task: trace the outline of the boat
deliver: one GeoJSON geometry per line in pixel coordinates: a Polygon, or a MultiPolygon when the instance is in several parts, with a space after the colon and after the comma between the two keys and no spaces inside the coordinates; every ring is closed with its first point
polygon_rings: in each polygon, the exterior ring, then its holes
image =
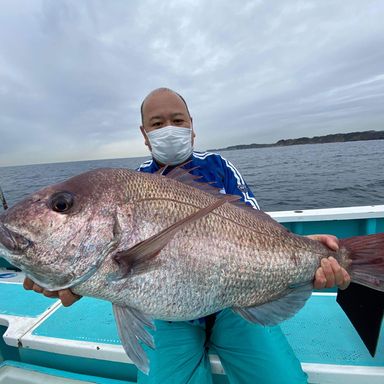
{"type": "MultiPolygon", "coordinates": [[[[54,384],[97,383],[110,384],[135,383],[137,370],[125,353],[119,340],[110,302],[84,297],[72,307],[64,308],[58,300],[50,299],[23,289],[22,282],[24,277],[22,273],[14,270],[4,259],[0,259],[0,351],[0,383],[24,384],[39,383],[54,384]]],[[[310,384],[384,384],[384,330],[382,325],[375,357],[372,357],[347,317],[336,301],[337,291],[329,290],[314,291],[305,306],[296,316],[280,324],[301,363],[310,384]]],[[[287,227],[290,231],[302,235],[321,233],[333,234],[340,238],[384,232],[384,205],[373,206],[270,212],[272,217],[287,227]]],[[[219,384],[229,383],[224,370],[217,355],[212,351],[210,359],[214,383],[219,384]]]]}

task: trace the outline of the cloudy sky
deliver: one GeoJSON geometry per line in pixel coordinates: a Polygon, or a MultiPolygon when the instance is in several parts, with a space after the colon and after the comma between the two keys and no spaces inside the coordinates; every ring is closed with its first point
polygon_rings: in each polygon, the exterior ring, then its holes
{"type": "Polygon", "coordinates": [[[141,0],[43,0],[0,0],[0,166],[61,161],[142,156],[147,154],[138,127],[140,123],[139,108],[142,99],[152,89],[163,86],[173,88],[185,97],[189,105],[197,135],[196,148],[201,150],[236,144],[274,142],[280,139],[373,129],[384,130],[384,1],[354,0],[312,1],[308,0],[286,1],[181,0],[177,1],[141,0]]]}

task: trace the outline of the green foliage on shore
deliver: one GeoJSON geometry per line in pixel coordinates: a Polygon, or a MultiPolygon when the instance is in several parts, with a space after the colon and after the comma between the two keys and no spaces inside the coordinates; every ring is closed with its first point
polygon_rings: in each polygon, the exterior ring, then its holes
{"type": "Polygon", "coordinates": [[[275,147],[284,146],[296,145],[313,144],[332,143],[337,142],[358,141],[371,140],[380,140],[384,139],[384,131],[377,131],[371,130],[371,131],[343,133],[324,135],[326,136],[303,137],[294,139],[281,139],[275,143],[267,144],[242,144],[231,146],[224,148],[214,149],[210,149],[207,151],[233,150],[255,148],[275,147]]]}

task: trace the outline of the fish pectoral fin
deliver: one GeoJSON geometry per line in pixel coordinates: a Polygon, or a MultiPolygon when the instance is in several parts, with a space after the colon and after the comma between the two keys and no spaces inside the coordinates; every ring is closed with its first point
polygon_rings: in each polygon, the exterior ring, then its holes
{"type": "Polygon", "coordinates": [[[227,196],[223,196],[207,206],[198,210],[190,215],[180,220],[156,234],[140,242],[131,248],[127,250],[116,253],[113,258],[119,265],[122,273],[120,279],[128,275],[128,273],[134,273],[136,274],[146,272],[151,268],[150,263],[171,240],[178,231],[191,223],[205,216],[220,206],[227,202],[230,202],[239,197],[227,196]]]}
{"type": "Polygon", "coordinates": [[[152,335],[144,328],[146,326],[152,329],[155,329],[153,322],[143,313],[133,308],[118,306],[120,305],[113,304],[113,309],[119,335],[123,348],[128,356],[137,367],[139,369],[147,375],[149,371],[149,361],[140,343],[142,342],[154,350],[155,347],[152,335]]]}
{"type": "Polygon", "coordinates": [[[300,310],[311,295],[313,287],[312,282],[292,288],[288,288],[286,295],[278,299],[254,307],[240,308],[233,308],[233,311],[237,313],[249,322],[256,323],[261,325],[270,326],[276,325],[281,322],[293,316],[300,310]]]}

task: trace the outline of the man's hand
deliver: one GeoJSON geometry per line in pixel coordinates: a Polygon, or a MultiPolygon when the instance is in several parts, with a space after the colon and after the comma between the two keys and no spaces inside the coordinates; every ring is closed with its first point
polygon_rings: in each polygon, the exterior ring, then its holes
{"type": "MultiPolygon", "coordinates": [[[[340,266],[336,259],[331,257],[327,258],[323,258],[321,261],[321,267],[317,269],[315,274],[314,287],[316,289],[330,288],[336,285],[340,289],[346,289],[349,285],[351,280],[349,275],[345,269],[340,266]]],[[[337,237],[330,235],[311,235],[306,237],[308,237],[314,240],[318,240],[332,250],[336,252],[339,248],[338,241],[337,237]]]]}
{"type": "Polygon", "coordinates": [[[26,277],[23,284],[24,289],[29,290],[33,290],[38,293],[41,293],[47,297],[54,298],[59,298],[61,301],[63,306],[69,306],[80,299],[82,297],[81,296],[74,294],[69,290],[71,289],[67,289],[56,291],[49,291],[44,289],[38,285],[36,284],[30,279],[26,277]]]}

